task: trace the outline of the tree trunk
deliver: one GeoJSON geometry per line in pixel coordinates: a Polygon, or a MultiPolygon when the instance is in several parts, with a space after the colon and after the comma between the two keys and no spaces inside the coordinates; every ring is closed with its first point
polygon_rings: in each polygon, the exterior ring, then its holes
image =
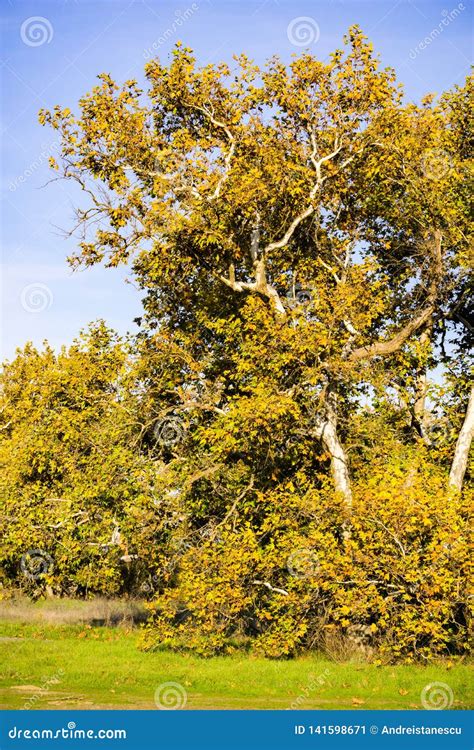
{"type": "Polygon", "coordinates": [[[464,422],[461,428],[456,445],[449,477],[449,486],[461,492],[464,477],[468,461],[470,448],[474,432],[474,385],[471,390],[464,422]]]}
{"type": "Polygon", "coordinates": [[[335,425],[328,421],[323,429],[322,440],[331,457],[331,469],[336,491],[343,495],[347,508],[351,510],[352,504],[352,493],[346,455],[343,447],[338,437],[335,425]]]}
{"type": "Polygon", "coordinates": [[[320,417],[317,421],[318,434],[331,458],[331,471],[336,491],[343,495],[347,509],[350,511],[352,507],[352,495],[350,478],[347,459],[344,448],[339,438],[337,430],[337,415],[335,405],[335,394],[329,394],[326,403],[326,408],[325,415],[320,417]]]}

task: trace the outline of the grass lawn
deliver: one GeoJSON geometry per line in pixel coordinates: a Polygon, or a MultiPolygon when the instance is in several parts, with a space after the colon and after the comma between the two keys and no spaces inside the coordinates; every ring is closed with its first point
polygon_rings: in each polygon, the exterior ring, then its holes
{"type": "Polygon", "coordinates": [[[265,659],[248,656],[202,658],[170,652],[144,653],[137,649],[138,632],[136,628],[98,627],[79,625],[24,624],[13,622],[0,622],[0,704],[2,708],[83,709],[105,708],[138,709],[155,709],[154,694],[160,683],[178,682],[187,691],[187,709],[284,709],[289,708],[314,709],[421,709],[420,693],[431,682],[444,682],[453,690],[454,700],[452,708],[465,709],[473,706],[472,672],[467,663],[453,666],[444,663],[428,666],[393,666],[377,667],[362,663],[336,663],[316,654],[290,661],[265,659]]]}

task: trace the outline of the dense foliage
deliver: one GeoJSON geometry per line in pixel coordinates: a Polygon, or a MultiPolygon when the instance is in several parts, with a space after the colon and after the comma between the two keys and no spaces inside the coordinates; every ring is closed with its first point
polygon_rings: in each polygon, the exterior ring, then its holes
{"type": "Polygon", "coordinates": [[[150,599],[151,618],[143,638],[146,649],[167,645],[207,654],[247,647],[271,656],[291,655],[305,648],[323,648],[337,656],[356,648],[379,659],[415,659],[468,651],[468,505],[473,492],[468,457],[472,434],[469,357],[472,329],[469,306],[471,234],[469,199],[472,79],[436,100],[430,95],[420,105],[404,104],[392,70],[382,70],[361,30],[350,29],[345,50],[340,49],[324,64],[306,53],[287,66],[275,58],[261,71],[245,55],[235,59],[235,71],[223,65],[198,68],[190,50],[178,44],[169,67],[155,60],[147,66],[149,102],[134,80],[119,87],[107,74],[81,102],[78,117],[60,107],[39,117],[62,134],[62,163],[51,166],[80,185],[89,205],[78,209],[79,251],[72,264],[128,263],[145,293],[140,334],[125,343],[99,322],[61,354],[26,347],[3,371],[2,388],[4,428],[1,433],[3,586],[21,585],[34,594],[143,594],[150,599]],[[439,362],[445,378],[431,384],[428,376],[439,362]]]}

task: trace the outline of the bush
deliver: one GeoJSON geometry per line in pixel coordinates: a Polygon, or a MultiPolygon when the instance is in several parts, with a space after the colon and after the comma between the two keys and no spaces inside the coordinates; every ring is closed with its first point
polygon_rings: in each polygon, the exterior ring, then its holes
{"type": "Polygon", "coordinates": [[[144,636],[144,648],[152,649],[162,645],[193,650],[203,654],[229,652],[244,644],[270,657],[290,656],[307,648],[321,647],[330,652],[337,639],[382,661],[426,659],[448,654],[461,654],[469,652],[469,624],[467,584],[469,563],[467,498],[446,496],[444,476],[422,459],[411,457],[411,464],[386,466],[355,488],[353,515],[344,535],[340,522],[344,515],[343,507],[330,490],[298,492],[292,484],[273,496],[259,497],[255,507],[267,510],[262,524],[253,526],[250,520],[235,527],[229,522],[199,547],[184,552],[175,581],[151,606],[153,616],[144,636]]]}
{"type": "Polygon", "coordinates": [[[135,591],[147,568],[139,561],[145,548],[148,563],[155,561],[148,542],[155,529],[149,515],[154,507],[150,489],[153,479],[153,466],[135,446],[135,426],[125,405],[129,397],[126,380],[129,357],[125,344],[100,322],[71,346],[56,355],[48,346],[41,352],[28,344],[11,363],[6,363],[2,376],[2,417],[6,425],[0,434],[0,558],[1,562],[0,583],[7,588],[15,587],[34,597],[50,594],[80,596],[99,594],[110,596],[135,591]]]}

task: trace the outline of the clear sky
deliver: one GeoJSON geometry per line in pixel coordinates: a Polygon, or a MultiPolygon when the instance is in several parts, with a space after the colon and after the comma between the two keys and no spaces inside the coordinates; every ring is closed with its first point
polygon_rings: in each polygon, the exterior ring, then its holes
{"type": "Polygon", "coordinates": [[[469,70],[472,53],[472,2],[466,0],[321,0],[115,0],[2,0],[2,148],[3,152],[2,195],[3,317],[2,356],[10,358],[28,339],[39,345],[45,338],[55,347],[71,341],[90,321],[100,317],[121,332],[138,330],[132,321],[140,312],[140,294],[129,280],[127,269],[92,269],[72,274],[65,259],[72,251],[74,240],[64,240],[62,230],[72,227],[72,208],[78,199],[71,185],[58,181],[45,185],[51,175],[46,162],[55,149],[55,132],[38,126],[37,110],[59,103],[74,110],[77,99],[94,85],[97,73],[106,71],[118,80],[143,77],[143,67],[151,53],[165,60],[176,41],[181,40],[194,49],[201,63],[230,59],[233,53],[244,51],[259,62],[276,53],[287,60],[307,46],[322,59],[341,44],[343,34],[351,24],[358,23],[373,42],[384,64],[393,66],[404,85],[407,99],[417,100],[427,92],[441,92],[462,81],[469,70]]]}

